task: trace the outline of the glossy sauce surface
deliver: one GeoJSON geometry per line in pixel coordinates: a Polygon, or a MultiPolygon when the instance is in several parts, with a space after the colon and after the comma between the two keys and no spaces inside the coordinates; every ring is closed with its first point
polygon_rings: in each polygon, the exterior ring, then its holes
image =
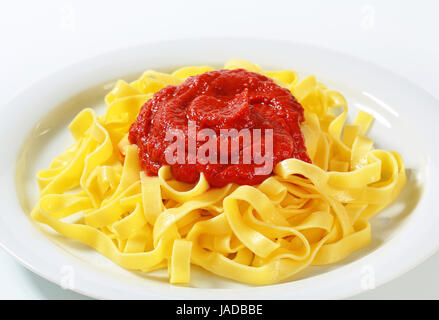
{"type": "Polygon", "coordinates": [[[264,166],[255,162],[254,150],[262,150],[262,155],[270,156],[274,167],[278,162],[293,157],[310,163],[299,124],[304,120],[302,107],[289,90],[281,87],[268,77],[241,69],[208,72],[188,78],[185,82],[177,86],[169,86],[155,93],[153,97],[144,104],[136,120],[131,126],[129,134],[129,141],[138,146],[141,165],[148,175],[156,175],[161,166],[170,164],[173,175],[177,180],[190,183],[196,182],[202,171],[211,186],[220,187],[230,183],[254,185],[260,183],[271,174],[255,174],[255,169],[264,166]],[[216,161],[201,161],[196,155],[207,139],[197,139],[189,132],[192,124],[198,131],[208,129],[217,136],[216,161]],[[184,143],[184,162],[171,164],[166,160],[170,145],[176,141],[167,141],[166,133],[177,130],[183,134],[184,143]],[[228,148],[221,148],[220,141],[221,133],[235,129],[238,133],[248,128],[252,137],[250,144],[244,144],[244,138],[236,137],[235,144],[229,138],[228,148]],[[266,134],[266,129],[272,130],[272,154],[266,144],[271,143],[266,134]],[[232,154],[239,155],[237,163],[232,163],[232,154]],[[254,133],[254,129],[260,129],[261,134],[259,140],[254,133]],[[244,161],[246,152],[251,161],[244,161]],[[195,141],[192,149],[190,141],[195,141]],[[225,164],[221,159],[228,159],[225,164]]]}

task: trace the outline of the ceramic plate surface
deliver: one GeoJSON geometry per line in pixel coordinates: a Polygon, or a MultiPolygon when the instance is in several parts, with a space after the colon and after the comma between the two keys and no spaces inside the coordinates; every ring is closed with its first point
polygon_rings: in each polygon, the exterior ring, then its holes
{"type": "Polygon", "coordinates": [[[369,63],[322,48],[279,41],[255,39],[192,39],[150,44],[118,51],[87,60],[58,72],[25,89],[4,107],[7,111],[0,120],[0,144],[3,149],[0,159],[0,194],[2,206],[0,217],[0,245],[29,269],[53,282],[70,287],[77,292],[96,298],[121,299],[133,298],[158,299],[174,298],[191,299],[268,299],[319,298],[342,298],[354,295],[371,286],[377,286],[402,274],[423,261],[439,247],[439,217],[436,204],[439,187],[439,153],[436,142],[438,136],[439,102],[421,89],[393,73],[369,63]],[[104,97],[118,79],[133,80],[145,70],[171,71],[181,66],[209,64],[220,67],[228,58],[242,58],[261,65],[265,69],[294,69],[302,76],[313,74],[330,88],[340,91],[348,100],[351,120],[360,108],[374,115],[376,120],[369,136],[374,139],[377,148],[392,149],[401,153],[406,163],[408,180],[403,192],[394,203],[372,219],[372,241],[369,246],[353,254],[339,264],[326,267],[311,267],[289,282],[261,287],[248,286],[223,279],[194,267],[191,276],[191,284],[187,286],[173,286],[168,283],[166,270],[145,274],[124,270],[91,249],[77,242],[62,237],[32,221],[28,215],[38,195],[35,173],[48,166],[51,159],[72,142],[67,126],[77,112],[86,107],[93,107],[102,115],[104,97]]]}

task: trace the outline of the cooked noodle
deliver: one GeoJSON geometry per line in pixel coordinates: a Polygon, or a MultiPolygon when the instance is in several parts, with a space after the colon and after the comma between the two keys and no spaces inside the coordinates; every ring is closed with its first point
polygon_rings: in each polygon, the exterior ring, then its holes
{"type": "Polygon", "coordinates": [[[215,274],[241,282],[258,285],[265,285],[285,280],[311,265],[323,265],[335,263],[369,244],[371,236],[369,218],[391,203],[400,192],[406,181],[404,163],[397,152],[374,149],[372,140],[365,137],[374,118],[361,110],[352,124],[346,124],[348,106],[341,93],[328,89],[313,76],[300,80],[295,72],[288,70],[264,72],[258,66],[242,60],[234,59],[226,63],[225,68],[241,68],[264,74],[290,90],[305,110],[305,119],[301,127],[312,164],[295,159],[284,160],[275,167],[273,175],[259,185],[253,186],[229,184],[222,188],[211,188],[202,173],[197,184],[191,185],[174,180],[169,166],[162,166],[157,177],[143,174],[139,163],[137,146],[128,144],[127,134],[141,107],[154,93],[168,85],[179,85],[186,77],[214,70],[209,67],[186,67],[169,74],[146,71],[141,78],[129,84],[120,79],[106,98],[107,112],[99,118],[92,109],[83,109],[68,126],[75,140],[74,144],[53,160],[49,168],[41,171],[37,175],[40,197],[32,212],[33,219],[48,225],[61,234],[90,246],[124,268],[146,272],[161,268],[168,268],[170,283],[187,283],[190,279],[190,265],[195,264],[215,274]],[[63,219],[76,213],[80,216],[72,223],[63,219]],[[333,115],[331,111],[335,106],[344,109],[339,115],[333,115]]]}

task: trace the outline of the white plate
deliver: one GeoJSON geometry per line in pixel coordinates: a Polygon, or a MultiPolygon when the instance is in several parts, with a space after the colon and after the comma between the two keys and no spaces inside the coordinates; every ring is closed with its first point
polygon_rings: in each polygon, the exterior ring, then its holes
{"type": "Polygon", "coordinates": [[[69,67],[36,83],[16,96],[3,110],[10,110],[0,118],[0,144],[3,149],[0,159],[1,180],[0,185],[2,209],[0,216],[0,245],[29,269],[51,281],[68,286],[80,293],[99,298],[262,299],[321,298],[343,298],[393,279],[420,263],[433,253],[439,246],[439,217],[436,204],[439,176],[438,172],[439,154],[436,143],[438,135],[439,103],[426,92],[392,73],[366,62],[321,48],[278,41],[254,39],[192,39],[151,44],[119,51],[97,57],[69,67]],[[263,287],[253,287],[222,279],[197,268],[192,273],[191,286],[173,286],[167,283],[166,272],[159,271],[148,275],[124,270],[90,249],[74,241],[63,238],[31,221],[29,212],[37,196],[37,187],[34,176],[37,171],[48,166],[50,159],[66,147],[71,139],[68,134],[67,125],[78,111],[85,107],[102,108],[104,95],[117,78],[132,79],[145,69],[170,70],[183,65],[212,64],[217,66],[234,57],[247,59],[268,69],[287,68],[296,70],[303,75],[312,73],[331,88],[341,91],[348,99],[351,118],[360,107],[373,114],[377,119],[370,134],[378,147],[397,150],[404,156],[408,172],[408,183],[396,202],[373,219],[372,242],[368,247],[355,253],[339,264],[327,267],[311,267],[294,281],[263,287]]]}

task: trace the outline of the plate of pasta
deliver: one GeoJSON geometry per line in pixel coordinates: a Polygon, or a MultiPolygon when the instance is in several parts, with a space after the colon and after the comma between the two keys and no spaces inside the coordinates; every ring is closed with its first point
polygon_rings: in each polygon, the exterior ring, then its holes
{"type": "Polygon", "coordinates": [[[158,43],[121,50],[85,61],[49,76],[23,91],[7,104],[1,126],[4,151],[1,160],[3,171],[1,183],[3,206],[0,229],[0,245],[32,271],[62,286],[92,297],[108,299],[128,298],[141,299],[275,299],[344,298],[371,289],[404,273],[431,255],[439,245],[439,236],[435,230],[439,218],[435,213],[439,153],[436,147],[438,104],[430,95],[404,79],[372,64],[321,48],[279,41],[251,39],[193,39],[158,43]]]}

